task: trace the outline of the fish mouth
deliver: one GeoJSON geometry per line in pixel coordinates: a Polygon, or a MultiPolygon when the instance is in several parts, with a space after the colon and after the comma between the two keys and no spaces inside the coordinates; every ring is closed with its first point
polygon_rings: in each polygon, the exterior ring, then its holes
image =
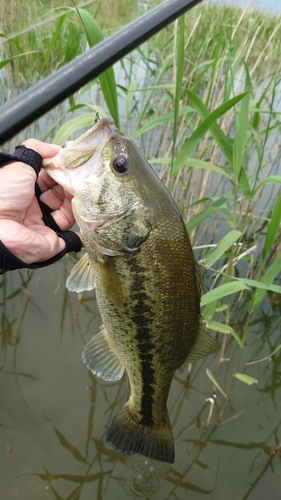
{"type": "Polygon", "coordinates": [[[114,121],[111,117],[101,118],[103,119],[98,118],[97,121],[93,127],[87,131],[75,141],[67,141],[65,146],[71,149],[85,149],[98,147],[106,141],[108,137],[116,128],[114,121]]]}
{"type": "Polygon", "coordinates": [[[77,179],[90,182],[94,177],[98,177],[102,171],[102,150],[110,135],[117,129],[112,118],[108,117],[100,119],[97,114],[97,119],[95,125],[74,141],[67,141],[65,147],[61,149],[57,155],[53,158],[48,158],[43,160],[42,165],[46,172],[69,192],[73,193],[73,182],[77,179]]]}

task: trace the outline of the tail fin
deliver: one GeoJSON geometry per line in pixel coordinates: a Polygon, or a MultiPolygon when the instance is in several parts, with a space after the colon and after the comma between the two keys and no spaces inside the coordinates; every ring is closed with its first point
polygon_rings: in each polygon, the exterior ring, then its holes
{"type": "Polygon", "coordinates": [[[151,426],[140,424],[137,419],[132,413],[126,405],[115,415],[109,428],[106,435],[106,441],[115,448],[118,452],[130,455],[138,453],[152,459],[164,462],[173,463],[175,458],[173,437],[168,415],[165,416],[165,422],[157,426],[151,426]]]}

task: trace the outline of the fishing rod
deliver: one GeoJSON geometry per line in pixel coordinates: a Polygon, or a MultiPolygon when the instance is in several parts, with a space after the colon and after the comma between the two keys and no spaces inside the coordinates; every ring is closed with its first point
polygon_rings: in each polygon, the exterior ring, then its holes
{"type": "Polygon", "coordinates": [[[31,87],[3,107],[0,112],[0,144],[4,143],[62,101],[78,90],[84,85],[97,77],[120,59],[186,12],[203,0],[167,0],[143,15],[75,59],[65,65],[51,75],[31,87]]]}

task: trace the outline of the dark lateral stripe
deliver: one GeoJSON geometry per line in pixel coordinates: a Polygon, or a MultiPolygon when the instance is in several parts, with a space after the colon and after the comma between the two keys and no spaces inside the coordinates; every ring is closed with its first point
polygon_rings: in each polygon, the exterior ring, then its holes
{"type": "Polygon", "coordinates": [[[153,404],[155,376],[153,365],[153,353],[155,346],[151,339],[151,334],[150,330],[152,322],[153,316],[152,308],[148,305],[151,299],[146,293],[144,288],[145,272],[144,268],[136,262],[135,258],[132,267],[132,275],[131,296],[133,301],[132,312],[133,310],[132,320],[136,328],[136,334],[135,338],[137,343],[141,365],[142,391],[142,396],[140,412],[142,416],[140,423],[144,425],[152,426],[154,422],[153,417],[153,404]]]}

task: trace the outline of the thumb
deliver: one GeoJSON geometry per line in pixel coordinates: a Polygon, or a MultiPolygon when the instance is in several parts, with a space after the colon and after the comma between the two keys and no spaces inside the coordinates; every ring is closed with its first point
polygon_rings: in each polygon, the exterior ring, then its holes
{"type": "Polygon", "coordinates": [[[28,139],[22,143],[26,147],[34,150],[42,156],[42,158],[55,157],[53,156],[57,155],[61,148],[60,146],[48,143],[43,142],[33,138],[29,139],[28,139]]]}

